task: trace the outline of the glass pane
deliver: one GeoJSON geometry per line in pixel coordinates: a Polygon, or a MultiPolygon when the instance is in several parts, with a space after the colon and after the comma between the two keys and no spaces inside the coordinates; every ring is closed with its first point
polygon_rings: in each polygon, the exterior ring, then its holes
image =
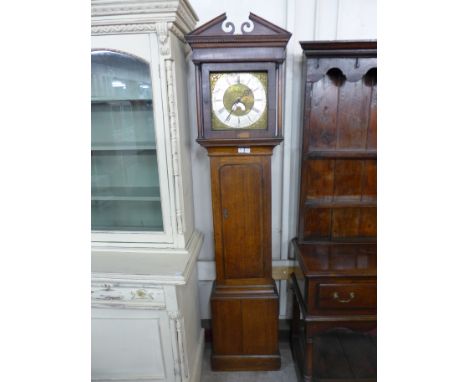
{"type": "Polygon", "coordinates": [[[154,125],[150,69],[148,64],[132,56],[117,52],[102,50],[92,52],[92,100],[91,105],[92,127],[92,230],[157,231],[163,230],[157,161],[157,151],[154,125]]]}
{"type": "Polygon", "coordinates": [[[113,100],[152,100],[152,92],[150,70],[149,65],[145,62],[129,55],[117,52],[102,50],[92,52],[92,66],[91,70],[92,76],[92,100],[97,101],[102,100],[106,101],[113,100]]]}
{"type": "Polygon", "coordinates": [[[155,148],[155,143],[154,132],[153,109],[151,101],[110,101],[106,102],[92,102],[92,138],[93,148],[110,147],[120,146],[127,147],[150,147],[155,148]]]}
{"type": "Polygon", "coordinates": [[[100,200],[98,201],[92,200],[92,215],[93,229],[98,230],[110,230],[108,229],[131,231],[135,230],[142,231],[152,231],[156,228],[162,229],[161,206],[159,201],[133,200],[100,200]]]}

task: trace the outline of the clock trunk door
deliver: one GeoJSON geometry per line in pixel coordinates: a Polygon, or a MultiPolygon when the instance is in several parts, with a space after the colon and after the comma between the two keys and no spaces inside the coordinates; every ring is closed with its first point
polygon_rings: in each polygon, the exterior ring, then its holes
{"type": "Polygon", "coordinates": [[[271,221],[269,215],[270,193],[270,185],[269,172],[264,168],[267,162],[269,166],[269,157],[234,157],[214,158],[216,179],[213,185],[218,191],[219,198],[213,198],[214,214],[220,224],[215,224],[216,249],[217,255],[222,260],[216,263],[222,266],[217,269],[218,277],[227,281],[240,282],[255,279],[266,279],[270,267],[266,261],[271,250],[269,228],[271,221]]]}
{"type": "Polygon", "coordinates": [[[261,277],[263,273],[262,234],[262,199],[261,195],[262,185],[262,167],[254,164],[235,164],[223,166],[220,170],[220,182],[223,192],[221,197],[223,240],[225,275],[226,279],[261,277]],[[244,211],[250,211],[246,215],[244,211]]]}

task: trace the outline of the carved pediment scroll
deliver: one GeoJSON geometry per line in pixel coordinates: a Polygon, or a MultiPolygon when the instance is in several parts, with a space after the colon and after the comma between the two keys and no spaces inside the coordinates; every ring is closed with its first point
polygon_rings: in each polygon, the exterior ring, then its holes
{"type": "Polygon", "coordinates": [[[254,44],[256,46],[285,46],[290,38],[291,33],[252,13],[249,14],[249,20],[242,23],[238,28],[232,21],[228,21],[226,12],[199,27],[190,33],[186,35],[186,39],[193,48],[200,47],[207,48],[226,44],[226,46],[250,46],[254,44]]]}

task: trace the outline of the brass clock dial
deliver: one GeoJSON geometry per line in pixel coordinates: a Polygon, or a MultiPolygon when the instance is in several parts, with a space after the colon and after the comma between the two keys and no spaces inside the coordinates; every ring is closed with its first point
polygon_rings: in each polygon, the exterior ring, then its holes
{"type": "Polygon", "coordinates": [[[267,72],[232,72],[230,73],[210,73],[211,96],[212,118],[212,126],[213,130],[237,129],[267,129],[267,72]]]}

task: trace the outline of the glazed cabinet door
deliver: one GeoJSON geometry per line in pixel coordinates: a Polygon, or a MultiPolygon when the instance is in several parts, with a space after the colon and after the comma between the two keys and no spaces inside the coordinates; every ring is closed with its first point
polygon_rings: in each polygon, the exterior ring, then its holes
{"type": "Polygon", "coordinates": [[[136,245],[146,243],[171,243],[172,231],[170,222],[169,193],[167,177],[163,113],[161,107],[160,82],[157,66],[157,58],[152,47],[153,41],[152,35],[124,35],[117,38],[110,36],[94,36],[92,40],[91,63],[91,125],[92,219],[93,241],[96,245],[115,242],[136,245]]]}

